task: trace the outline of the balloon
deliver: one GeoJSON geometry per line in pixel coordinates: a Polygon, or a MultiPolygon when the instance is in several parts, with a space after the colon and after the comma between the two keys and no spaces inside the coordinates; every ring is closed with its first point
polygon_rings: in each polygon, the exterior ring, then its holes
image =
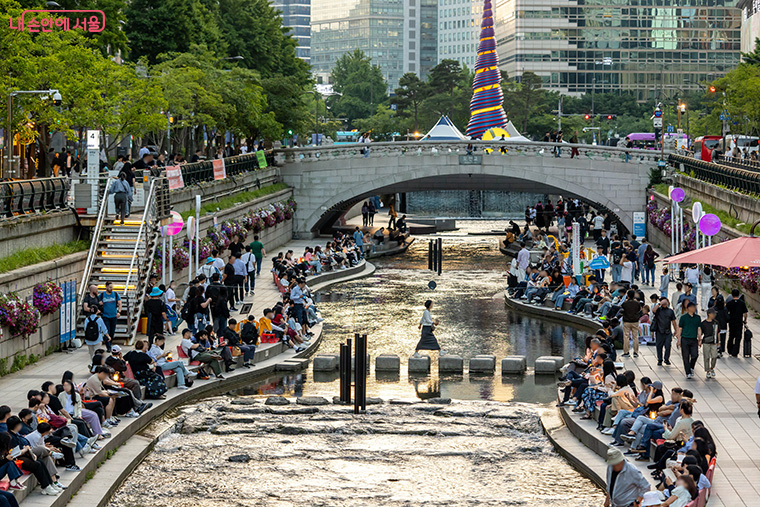
{"type": "Polygon", "coordinates": [[[709,236],[714,236],[720,231],[721,227],[721,222],[719,217],[714,214],[708,213],[703,216],[699,222],[699,229],[704,235],[709,236]]]}
{"type": "Polygon", "coordinates": [[[678,187],[674,187],[670,194],[671,199],[676,202],[681,202],[685,198],[685,194],[684,190],[678,187]]]}
{"type": "Polygon", "coordinates": [[[701,219],[705,214],[702,208],[702,206],[700,202],[693,202],[692,213],[693,222],[698,224],[701,219]]]}
{"type": "Polygon", "coordinates": [[[177,234],[182,230],[184,223],[183,219],[179,213],[175,211],[171,211],[172,218],[172,222],[165,226],[165,234],[169,236],[173,236],[177,234]]]}

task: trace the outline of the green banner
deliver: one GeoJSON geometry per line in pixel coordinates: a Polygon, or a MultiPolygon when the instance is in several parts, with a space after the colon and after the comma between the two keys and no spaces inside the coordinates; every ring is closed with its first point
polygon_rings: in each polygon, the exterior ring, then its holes
{"type": "Polygon", "coordinates": [[[259,168],[264,168],[268,167],[265,154],[266,153],[262,150],[256,152],[257,159],[259,168]]]}

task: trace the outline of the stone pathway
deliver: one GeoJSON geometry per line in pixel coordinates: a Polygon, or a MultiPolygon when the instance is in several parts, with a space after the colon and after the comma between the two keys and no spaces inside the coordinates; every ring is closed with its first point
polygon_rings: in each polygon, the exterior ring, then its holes
{"type": "MultiPolygon", "coordinates": [[[[680,350],[676,349],[674,340],[671,356],[672,366],[657,366],[655,346],[641,346],[639,358],[625,358],[625,367],[635,372],[637,379],[647,375],[654,380],[660,380],[667,389],[678,386],[689,389],[694,393],[696,400],[694,418],[703,421],[717,442],[718,453],[710,506],[742,506],[753,507],[760,504],[760,420],[758,416],[754,392],[755,383],[760,373],[760,361],[754,355],[760,353],[760,341],[755,337],[752,358],[734,358],[725,356],[717,361],[716,379],[706,380],[701,353],[697,364],[695,378],[687,380],[684,374],[680,350]]],[[[750,311],[748,325],[756,337],[760,337],[760,322],[750,311]]],[[[640,286],[648,300],[649,295],[659,291],[647,286],[640,286]]],[[[595,424],[578,420],[594,432],[595,424]]],[[[675,291],[675,283],[670,284],[670,295],[675,291]]],[[[658,262],[657,274],[658,280],[661,266],[658,262]]],[[[704,318],[705,314],[700,307],[700,315],[704,318]]],[[[661,259],[665,254],[660,250],[661,259]]]]}

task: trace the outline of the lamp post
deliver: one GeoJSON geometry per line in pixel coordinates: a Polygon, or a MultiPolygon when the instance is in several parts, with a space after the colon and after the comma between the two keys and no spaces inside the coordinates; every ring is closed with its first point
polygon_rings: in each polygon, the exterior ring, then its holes
{"type": "MultiPolygon", "coordinates": [[[[17,90],[9,93],[7,104],[7,125],[5,137],[5,146],[7,162],[8,173],[10,173],[10,177],[14,177],[15,173],[12,166],[13,152],[12,106],[13,98],[19,95],[32,95],[32,94],[52,96],[54,105],[59,107],[63,98],[57,89],[49,89],[47,90],[17,90]]],[[[6,177],[5,170],[0,177],[6,177]]]]}

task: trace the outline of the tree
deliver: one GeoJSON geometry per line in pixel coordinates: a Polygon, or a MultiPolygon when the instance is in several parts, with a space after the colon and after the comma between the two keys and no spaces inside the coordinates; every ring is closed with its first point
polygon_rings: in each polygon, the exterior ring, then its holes
{"type": "Polygon", "coordinates": [[[431,69],[428,75],[428,83],[431,90],[431,94],[437,94],[440,96],[438,100],[439,105],[445,105],[445,109],[441,113],[451,117],[455,105],[454,100],[454,92],[458,84],[460,84],[463,74],[462,68],[457,60],[444,59],[437,65],[431,69]],[[447,97],[447,100],[442,97],[447,97]]]}
{"type": "Polygon", "coordinates": [[[429,86],[414,73],[406,73],[399,79],[399,86],[395,91],[395,97],[391,98],[391,103],[397,105],[399,115],[413,118],[413,130],[417,131],[419,127],[419,117],[418,119],[419,108],[423,101],[429,94],[429,86]]]}
{"type": "Polygon", "coordinates": [[[370,132],[373,139],[378,140],[389,140],[395,135],[401,133],[399,129],[399,121],[398,117],[394,116],[393,111],[387,106],[382,104],[377,107],[377,111],[372,117],[365,119],[359,119],[355,120],[354,124],[357,129],[362,132],[370,132]]]}
{"type": "Polygon", "coordinates": [[[351,122],[358,118],[368,118],[374,114],[378,105],[387,102],[387,85],[378,66],[371,65],[371,60],[359,48],[354,51],[343,55],[337,60],[331,74],[334,89],[340,96],[332,99],[336,113],[344,116],[351,122]]]}
{"type": "Polygon", "coordinates": [[[760,38],[755,38],[755,43],[754,50],[749,53],[742,53],[742,63],[750,65],[760,66],[760,38]]]}
{"type": "MultiPolygon", "coordinates": [[[[541,78],[534,73],[526,70],[522,75],[516,90],[509,94],[509,104],[506,110],[508,117],[513,118],[517,123],[522,125],[522,131],[527,133],[529,119],[536,114],[540,113],[544,109],[541,99],[545,97],[541,90],[542,84],[541,78]]],[[[505,94],[505,99],[507,98],[507,94],[505,94]]]]}
{"type": "Polygon", "coordinates": [[[127,20],[124,29],[129,41],[129,59],[134,62],[145,57],[151,66],[159,62],[159,55],[176,53],[189,51],[192,45],[204,45],[222,55],[226,53],[218,26],[216,6],[213,2],[204,3],[200,0],[131,0],[125,12],[127,20]]]}
{"type": "MultiPolygon", "coordinates": [[[[714,85],[720,91],[721,95],[725,94],[725,106],[733,122],[738,122],[739,126],[733,127],[732,131],[738,130],[739,132],[754,135],[760,132],[760,95],[758,91],[760,87],[760,65],[743,63],[722,78],[715,81],[714,85]]],[[[713,108],[712,115],[719,115],[721,108],[713,108]]]]}

